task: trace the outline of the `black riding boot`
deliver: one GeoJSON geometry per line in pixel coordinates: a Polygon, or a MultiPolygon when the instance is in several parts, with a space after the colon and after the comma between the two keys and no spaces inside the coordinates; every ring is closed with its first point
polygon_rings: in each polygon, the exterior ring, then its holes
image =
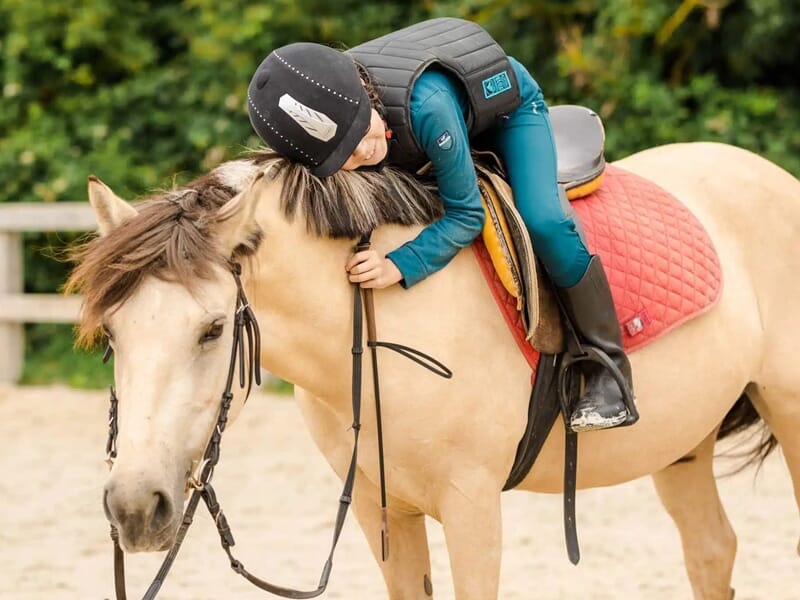
{"type": "MultiPolygon", "coordinates": [[[[577,284],[569,288],[559,288],[559,294],[582,343],[596,347],[606,353],[619,369],[632,392],[631,370],[629,361],[622,348],[621,332],[607,278],[599,256],[593,255],[586,272],[577,284]]],[[[610,428],[624,423],[629,415],[617,382],[607,369],[593,362],[584,362],[585,385],[582,396],[574,406],[569,425],[576,431],[610,428]]]]}

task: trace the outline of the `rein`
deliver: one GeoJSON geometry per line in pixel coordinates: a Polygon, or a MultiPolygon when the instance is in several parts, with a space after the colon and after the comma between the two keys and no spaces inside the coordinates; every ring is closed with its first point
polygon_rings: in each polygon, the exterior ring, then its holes
{"type": "MultiPolygon", "coordinates": [[[[239,360],[239,386],[244,389],[247,374],[247,392],[245,400],[249,397],[253,379],[260,385],[260,333],[255,315],[246,298],[241,281],[241,265],[231,262],[231,269],[237,288],[234,338],[225,391],[223,392],[216,424],[195,475],[190,477],[189,483],[193,489],[184,512],[181,524],[173,544],[142,600],[151,600],[156,597],[179,551],[200,500],[204,501],[216,525],[222,547],[228,556],[231,568],[260,589],[282,597],[300,599],[318,597],[326,590],[331,572],[334,553],[351,503],[356,471],[359,435],[360,431],[364,312],[367,320],[367,345],[371,350],[377,430],[380,476],[382,557],[384,561],[388,559],[389,547],[383,440],[377,360],[377,348],[382,347],[395,351],[442,377],[451,379],[452,373],[444,364],[417,350],[396,343],[377,341],[376,336],[372,291],[354,284],[353,319],[352,372],[353,452],[339,503],[329,556],[323,566],[317,589],[307,591],[296,590],[275,585],[252,575],[232,553],[231,549],[235,544],[233,535],[210,482],[215,467],[219,461],[221,438],[226,426],[228,414],[233,397],[232,390],[237,356],[239,360]],[[245,374],[245,351],[248,364],[245,374]]],[[[124,556],[116,527],[112,523],[110,533],[114,549],[114,580],[117,600],[127,600],[125,583],[124,556]]],[[[117,456],[116,441],[118,430],[117,408],[118,402],[113,386],[110,393],[109,428],[106,450],[109,468],[117,456]]],[[[357,250],[369,248],[369,233],[361,238],[357,250]]],[[[108,360],[112,352],[109,345],[103,357],[104,362],[108,360]]]]}

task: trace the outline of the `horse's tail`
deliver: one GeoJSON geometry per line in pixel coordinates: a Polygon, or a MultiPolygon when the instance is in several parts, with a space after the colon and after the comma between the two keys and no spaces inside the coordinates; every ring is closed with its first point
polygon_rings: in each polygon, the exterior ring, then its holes
{"type": "Polygon", "coordinates": [[[745,390],[724,417],[717,436],[717,441],[755,427],[749,436],[745,437],[734,446],[724,452],[723,456],[741,459],[741,463],[724,475],[736,474],[752,464],[756,464],[759,469],[767,457],[777,446],[778,442],[756,410],[745,390]],[[752,438],[758,438],[755,445],[751,445],[752,438]]]}

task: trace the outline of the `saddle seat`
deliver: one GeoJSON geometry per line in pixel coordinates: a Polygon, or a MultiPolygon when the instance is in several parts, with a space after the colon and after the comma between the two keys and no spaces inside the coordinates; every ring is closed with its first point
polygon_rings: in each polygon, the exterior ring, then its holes
{"type": "Polygon", "coordinates": [[[558,163],[558,183],[564,187],[568,199],[572,200],[590,194],[600,186],[605,168],[604,149],[605,134],[601,119],[595,112],[585,107],[576,105],[559,105],[550,108],[550,117],[556,144],[558,163]]]}

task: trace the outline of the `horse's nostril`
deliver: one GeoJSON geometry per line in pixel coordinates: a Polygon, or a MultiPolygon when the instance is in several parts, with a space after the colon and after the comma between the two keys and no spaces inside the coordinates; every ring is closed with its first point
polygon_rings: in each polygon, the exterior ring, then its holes
{"type": "Polygon", "coordinates": [[[161,530],[168,526],[171,522],[172,516],[172,505],[167,495],[161,492],[154,492],[155,503],[150,523],[151,531],[156,532],[161,530]]]}

